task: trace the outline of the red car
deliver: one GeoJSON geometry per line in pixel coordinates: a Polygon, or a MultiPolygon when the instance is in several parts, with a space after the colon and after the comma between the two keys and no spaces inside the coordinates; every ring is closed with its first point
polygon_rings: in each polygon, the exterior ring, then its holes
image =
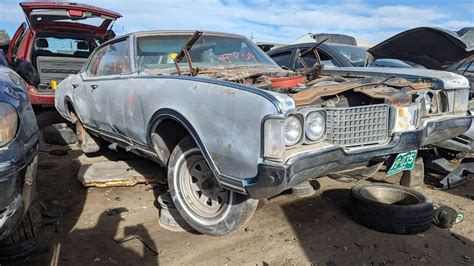
{"type": "Polygon", "coordinates": [[[19,4],[26,15],[27,21],[22,23],[13,37],[6,57],[12,65],[20,58],[32,63],[39,73],[41,83],[35,87],[28,84],[28,92],[31,103],[35,105],[54,105],[54,90],[57,84],[69,75],[78,73],[82,67],[90,53],[100,44],[115,36],[112,30],[113,22],[122,16],[118,13],[89,5],[70,3],[44,2],[24,2],[19,4]]]}

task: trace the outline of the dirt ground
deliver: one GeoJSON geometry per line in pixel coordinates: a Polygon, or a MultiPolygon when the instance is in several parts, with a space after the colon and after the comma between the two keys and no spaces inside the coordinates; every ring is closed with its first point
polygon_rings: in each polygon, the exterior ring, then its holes
{"type": "Polygon", "coordinates": [[[107,151],[102,156],[90,157],[83,155],[76,145],[64,146],[54,146],[41,143],[40,147],[38,180],[41,201],[46,205],[52,202],[71,208],[64,216],[56,219],[44,218],[43,244],[28,257],[12,263],[34,265],[95,265],[108,264],[131,265],[139,264],[152,265],[183,265],[234,265],[238,264],[255,265],[392,265],[415,265],[422,264],[445,265],[474,265],[474,181],[452,190],[441,191],[425,186],[420,190],[433,198],[434,203],[443,203],[460,210],[465,216],[464,221],[450,229],[432,228],[424,233],[415,235],[392,235],[371,230],[352,221],[348,215],[346,199],[350,188],[356,183],[341,183],[328,178],[322,178],[312,183],[318,188],[314,196],[301,198],[286,194],[261,202],[254,216],[245,228],[223,237],[212,237],[191,232],[170,232],[158,225],[159,211],[156,206],[156,194],[161,188],[150,185],[138,185],[133,187],[95,188],[85,189],[76,179],[80,165],[102,161],[124,159],[133,160],[143,160],[138,157],[120,152],[107,151]],[[108,216],[106,210],[125,206],[129,211],[121,214],[108,216]],[[143,243],[159,253],[156,257],[143,243]],[[123,243],[117,243],[125,239],[133,239],[123,243]],[[64,152],[51,152],[53,150],[63,150],[64,152]]]}

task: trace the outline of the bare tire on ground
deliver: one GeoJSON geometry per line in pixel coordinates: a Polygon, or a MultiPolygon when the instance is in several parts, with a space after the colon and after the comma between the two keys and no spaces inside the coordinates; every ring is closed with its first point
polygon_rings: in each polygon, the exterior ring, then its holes
{"type": "Polygon", "coordinates": [[[411,188],[388,184],[363,184],[355,186],[351,189],[350,198],[352,218],[359,223],[373,229],[384,232],[400,234],[414,234],[425,231],[430,228],[433,214],[433,206],[432,201],[421,193],[411,188]]]}
{"type": "Polygon", "coordinates": [[[241,227],[253,216],[258,204],[258,200],[252,199],[245,195],[239,194],[221,187],[201,152],[192,139],[188,137],[178,143],[171,155],[168,168],[168,180],[170,192],[174,203],[179,213],[192,228],[202,233],[215,236],[226,235],[241,227]]]}
{"type": "Polygon", "coordinates": [[[11,259],[15,259],[26,255],[32,251],[40,245],[41,241],[39,234],[41,226],[42,216],[41,211],[41,207],[37,199],[32,202],[32,203],[28,211],[21,222],[11,234],[5,239],[0,243],[0,260],[11,259]]]}

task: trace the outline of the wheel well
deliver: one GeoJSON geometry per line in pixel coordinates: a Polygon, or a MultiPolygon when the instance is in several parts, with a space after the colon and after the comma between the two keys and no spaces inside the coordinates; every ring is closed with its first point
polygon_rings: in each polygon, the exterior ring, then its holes
{"type": "Polygon", "coordinates": [[[180,123],[173,119],[169,118],[165,118],[157,123],[153,131],[151,138],[153,146],[158,155],[165,165],[167,164],[171,154],[174,149],[181,140],[186,137],[190,135],[184,126],[180,123]]]}
{"type": "Polygon", "coordinates": [[[65,100],[66,108],[66,109],[70,118],[72,123],[75,123],[78,118],[77,119],[77,114],[70,100],[68,99],[65,100]]]}

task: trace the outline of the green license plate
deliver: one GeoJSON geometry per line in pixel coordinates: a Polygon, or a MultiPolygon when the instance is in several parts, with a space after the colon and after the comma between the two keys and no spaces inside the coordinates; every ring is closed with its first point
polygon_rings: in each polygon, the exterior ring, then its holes
{"type": "Polygon", "coordinates": [[[417,153],[416,149],[415,151],[411,151],[403,153],[398,154],[394,161],[394,162],[389,170],[387,171],[386,176],[394,175],[395,174],[404,171],[409,170],[407,171],[413,170],[414,167],[417,154],[417,153]]]}

